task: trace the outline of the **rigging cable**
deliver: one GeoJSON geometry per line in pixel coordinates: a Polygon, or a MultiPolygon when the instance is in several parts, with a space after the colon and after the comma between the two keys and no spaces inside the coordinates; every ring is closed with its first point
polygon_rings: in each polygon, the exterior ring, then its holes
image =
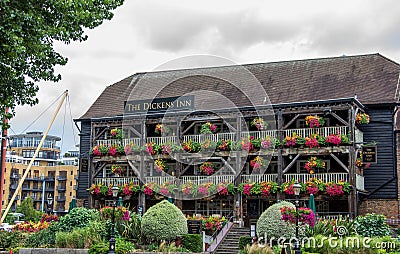
{"type": "Polygon", "coordinates": [[[37,119],[38,121],[39,119],[46,111],[50,109],[50,107],[54,105],[63,95],[65,93],[63,93],[55,99],[41,114],[31,123],[21,132],[21,134],[26,132],[25,131],[31,127],[35,122],[36,124],[37,119]]]}

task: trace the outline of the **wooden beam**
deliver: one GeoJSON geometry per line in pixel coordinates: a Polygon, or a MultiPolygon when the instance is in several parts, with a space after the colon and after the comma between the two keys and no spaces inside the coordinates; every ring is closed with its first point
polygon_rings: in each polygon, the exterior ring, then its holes
{"type": "Polygon", "coordinates": [[[283,128],[283,129],[287,129],[293,122],[297,120],[297,118],[301,115],[299,114],[298,114],[290,120],[283,128]]]}
{"type": "Polygon", "coordinates": [[[182,175],[188,170],[190,166],[192,166],[195,160],[196,159],[193,159],[189,162],[191,163],[187,163],[189,164],[182,170],[180,175],[182,175]]]}
{"type": "Polygon", "coordinates": [[[135,166],[131,160],[128,160],[128,163],[129,165],[136,175],[136,176],[140,177],[140,172],[135,166]]]}
{"type": "Polygon", "coordinates": [[[285,169],[283,170],[283,174],[285,174],[294,164],[298,158],[299,158],[300,154],[297,154],[285,169]]]}
{"type": "Polygon", "coordinates": [[[219,159],[223,162],[225,166],[229,168],[234,174],[236,173],[235,169],[222,157],[219,157],[219,159]]]}
{"type": "Polygon", "coordinates": [[[130,125],[129,130],[139,137],[140,139],[142,136],[142,134],[140,133],[135,129],[131,126],[130,125]]]}
{"type": "Polygon", "coordinates": [[[188,127],[184,130],[182,131],[182,135],[183,135],[192,127],[196,124],[196,122],[192,122],[189,126],[190,127],[188,127]]]}
{"type": "Polygon", "coordinates": [[[337,162],[338,162],[338,163],[341,167],[347,171],[348,174],[349,172],[348,166],[347,168],[346,165],[344,165],[342,161],[335,155],[332,153],[330,154],[333,159],[337,162]]]}
{"type": "Polygon", "coordinates": [[[236,128],[234,127],[228,122],[224,119],[223,118],[223,122],[227,125],[230,130],[231,131],[236,132],[236,128]]]}
{"type": "Polygon", "coordinates": [[[96,172],[95,170],[95,172],[91,177],[91,183],[93,183],[94,178],[100,173],[107,164],[108,163],[103,163],[99,168],[96,172]]]}
{"type": "Polygon", "coordinates": [[[346,125],[347,127],[349,124],[349,123],[335,113],[333,112],[329,113],[342,123],[346,125]]]}

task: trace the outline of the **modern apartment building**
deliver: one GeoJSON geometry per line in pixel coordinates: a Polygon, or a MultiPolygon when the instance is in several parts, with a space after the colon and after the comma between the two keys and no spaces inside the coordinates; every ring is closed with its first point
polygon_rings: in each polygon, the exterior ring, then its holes
{"type": "MultiPolygon", "coordinates": [[[[60,159],[60,148],[56,143],[62,139],[59,137],[48,135],[33,164],[30,171],[22,184],[22,189],[18,194],[11,208],[13,212],[19,203],[28,196],[32,197],[34,201],[34,206],[36,210],[50,211],[61,214],[67,212],[71,201],[76,196],[77,176],[77,172],[78,168],[76,163],[77,159],[76,154],[72,151],[67,155],[68,159],[64,162],[60,159]],[[74,161],[70,164],[66,161],[74,161]]],[[[29,133],[9,136],[9,140],[6,159],[4,192],[3,199],[3,207],[7,205],[11,198],[14,194],[21,179],[43,136],[42,132],[27,132],[29,133]]]]}

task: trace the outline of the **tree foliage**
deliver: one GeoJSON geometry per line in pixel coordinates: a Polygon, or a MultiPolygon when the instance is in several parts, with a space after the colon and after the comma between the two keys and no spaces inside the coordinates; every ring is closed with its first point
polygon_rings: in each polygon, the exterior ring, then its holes
{"type": "Polygon", "coordinates": [[[4,124],[3,119],[13,117],[15,105],[33,105],[39,102],[36,97],[38,89],[36,82],[43,80],[57,82],[62,77],[53,70],[56,65],[63,65],[67,64],[67,59],[54,50],[53,44],[56,40],[67,44],[73,41],[85,41],[87,37],[84,30],[87,28],[91,29],[97,27],[105,20],[110,20],[113,16],[112,10],[123,4],[123,0],[4,0],[0,0],[0,108],[0,117],[3,127],[9,127],[4,124]],[[11,114],[5,114],[5,107],[11,109],[11,114]]]}
{"type": "Polygon", "coordinates": [[[33,203],[34,203],[33,199],[29,196],[25,198],[17,208],[16,212],[25,214],[24,215],[24,220],[27,221],[38,222],[41,218],[43,213],[34,209],[33,203]]]}

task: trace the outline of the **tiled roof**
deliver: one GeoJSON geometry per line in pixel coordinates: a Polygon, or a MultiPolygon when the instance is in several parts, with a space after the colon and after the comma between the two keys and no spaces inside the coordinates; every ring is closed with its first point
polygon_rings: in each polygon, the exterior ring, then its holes
{"type": "MultiPolygon", "coordinates": [[[[260,94],[253,82],[252,75],[258,80],[265,90],[272,104],[312,101],[354,97],[356,94],[359,101],[365,105],[397,102],[398,96],[396,96],[400,68],[398,64],[379,54],[369,54],[365,55],[346,56],[327,58],[288,61],[267,63],[249,64],[241,66],[229,66],[141,73],[136,74],[107,87],[99,97],[80,119],[85,119],[107,117],[122,115],[124,110],[124,101],[136,99],[150,99],[154,97],[173,97],[191,93],[195,95],[196,108],[208,109],[225,108],[232,106],[217,96],[212,101],[210,91],[222,95],[230,100],[237,106],[250,106],[249,97],[254,103],[254,98],[260,94]],[[250,91],[250,95],[246,96],[240,93],[244,86],[250,91]],[[232,83],[239,84],[239,88],[235,88],[232,83]],[[156,91],[158,87],[164,87],[160,92],[156,91]],[[131,93],[134,87],[140,90],[131,93]],[[243,67],[250,72],[243,72],[243,67]],[[224,81],[228,76],[229,82],[224,81]],[[199,90],[210,92],[199,92],[199,90]]],[[[262,101],[264,97],[255,99],[258,102],[262,101]]]]}

